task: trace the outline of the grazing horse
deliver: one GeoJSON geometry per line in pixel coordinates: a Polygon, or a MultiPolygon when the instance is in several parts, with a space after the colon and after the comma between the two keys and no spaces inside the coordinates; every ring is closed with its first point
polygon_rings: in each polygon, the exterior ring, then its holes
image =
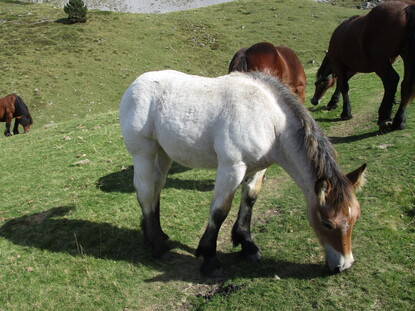
{"type": "Polygon", "coordinates": [[[29,132],[31,123],[33,125],[33,121],[28,109],[21,97],[15,94],[10,94],[0,99],[0,122],[6,122],[6,128],[5,133],[4,131],[5,136],[11,136],[10,128],[12,119],[15,118],[15,122],[13,130],[13,134],[19,134],[18,127],[20,123],[24,127],[24,133],[29,132]]]}
{"type": "Polygon", "coordinates": [[[255,44],[248,48],[242,48],[236,53],[230,63],[228,72],[238,71],[243,72],[260,71],[279,78],[301,99],[303,104],[305,100],[306,76],[301,62],[293,50],[282,45],[276,47],[272,44],[267,42],[264,42],[255,44]]]}
{"type": "Polygon", "coordinates": [[[399,75],[391,65],[400,55],[404,64],[404,78],[401,84],[401,101],[392,123],[392,130],[405,129],[405,112],[407,104],[415,97],[415,5],[409,5],[403,2],[393,1],[381,3],[371,10],[367,15],[352,17],[340,24],[334,31],[331,38],[328,51],[318,71],[314,97],[310,101],[316,106],[326,90],[337,82],[336,89],[326,109],[335,109],[341,92],[343,99],[343,110],[341,114],[341,119],[346,120],[352,118],[350,103],[348,93],[349,89],[348,80],[358,72],[365,73],[375,72],[381,78],[384,88],[384,95],[378,113],[378,124],[382,131],[388,129],[391,120],[392,107],[399,80],[399,75]]]}
{"type": "Polygon", "coordinates": [[[283,167],[302,190],[306,198],[310,222],[325,250],[328,266],[333,271],[342,271],[350,267],[353,261],[351,237],[353,226],[360,213],[360,206],[356,198],[355,189],[361,185],[365,165],[347,175],[342,174],[336,160],[336,153],[328,139],[296,96],[276,78],[258,72],[248,73],[234,73],[216,78],[208,78],[190,75],[175,71],[146,72],[137,78],[125,92],[120,103],[120,123],[125,145],[134,160],[134,184],[143,216],[142,224],[146,241],[150,247],[152,256],[156,258],[166,258],[169,250],[168,237],[162,230],[160,222],[160,194],[166,180],[166,176],[173,160],[184,166],[217,170],[208,224],[196,251],[196,256],[203,256],[201,272],[209,276],[221,275],[222,269],[216,254],[216,246],[219,230],[230,209],[234,195],[239,185],[243,183],[242,196],[238,216],[232,230],[232,239],[235,246],[241,244],[241,255],[249,259],[260,259],[259,249],[251,238],[250,229],[252,210],[262,184],[262,178],[266,168],[275,163],[283,167]]]}

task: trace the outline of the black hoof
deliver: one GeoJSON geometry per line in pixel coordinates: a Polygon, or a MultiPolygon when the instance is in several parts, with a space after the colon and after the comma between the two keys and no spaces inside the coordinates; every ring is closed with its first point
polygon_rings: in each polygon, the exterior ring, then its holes
{"type": "Polygon", "coordinates": [[[393,128],[391,120],[385,120],[383,121],[378,121],[379,129],[380,134],[386,134],[394,130],[393,129],[393,128]]]}
{"type": "Polygon", "coordinates": [[[352,119],[354,117],[352,115],[342,114],[341,115],[341,120],[345,121],[348,120],[352,119]]]}
{"type": "Polygon", "coordinates": [[[395,124],[395,121],[392,125],[392,130],[404,130],[405,128],[405,124],[403,123],[399,123],[395,124]]]}
{"type": "Polygon", "coordinates": [[[171,256],[170,252],[169,254],[170,248],[170,247],[166,241],[163,241],[164,243],[153,244],[152,248],[151,246],[151,254],[153,258],[158,259],[164,259],[162,260],[169,259],[171,256]]]}
{"type": "Polygon", "coordinates": [[[209,257],[203,258],[203,262],[200,268],[200,271],[204,276],[212,278],[219,278],[223,277],[224,273],[220,262],[215,255],[214,257],[209,257]]]}
{"type": "Polygon", "coordinates": [[[261,256],[259,250],[259,249],[255,244],[254,242],[250,241],[244,241],[240,244],[242,245],[242,249],[240,253],[243,258],[252,261],[256,261],[260,260],[261,256]]]}
{"type": "Polygon", "coordinates": [[[246,260],[254,262],[260,261],[261,257],[260,253],[258,252],[254,254],[244,255],[243,255],[241,251],[241,256],[246,260]]]}
{"type": "Polygon", "coordinates": [[[329,111],[330,111],[335,109],[339,107],[338,106],[337,104],[329,104],[324,108],[329,111]]]}

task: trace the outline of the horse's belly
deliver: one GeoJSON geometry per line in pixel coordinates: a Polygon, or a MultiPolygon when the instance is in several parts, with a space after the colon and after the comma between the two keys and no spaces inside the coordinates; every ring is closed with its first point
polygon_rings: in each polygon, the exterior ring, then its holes
{"type": "Polygon", "coordinates": [[[176,142],[163,143],[159,142],[165,153],[172,159],[181,165],[193,168],[202,168],[213,169],[217,168],[218,163],[216,154],[207,149],[201,148],[195,148],[188,145],[183,144],[176,142]]]}

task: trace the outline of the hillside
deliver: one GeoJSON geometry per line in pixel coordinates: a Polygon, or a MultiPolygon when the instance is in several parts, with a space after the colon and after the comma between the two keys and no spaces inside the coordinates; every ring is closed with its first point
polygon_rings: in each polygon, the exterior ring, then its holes
{"type": "Polygon", "coordinates": [[[170,68],[199,75],[216,76],[227,73],[228,62],[239,48],[263,41],[287,45],[296,51],[310,73],[315,71],[324,54],[331,31],[342,19],[357,12],[349,9],[332,10],[331,6],[305,0],[292,2],[263,1],[257,9],[251,1],[240,1],[208,7],[203,9],[157,15],[125,14],[90,10],[88,22],[84,24],[68,25],[63,22],[66,16],[62,9],[55,9],[46,4],[26,4],[4,1],[0,2],[1,32],[8,35],[0,37],[0,44],[9,48],[2,51],[2,75],[0,87],[1,94],[16,92],[27,102],[35,118],[35,128],[51,123],[117,109],[122,94],[129,84],[140,74],[146,71],[170,68]],[[300,25],[305,19],[311,24],[308,28],[300,25]]]}

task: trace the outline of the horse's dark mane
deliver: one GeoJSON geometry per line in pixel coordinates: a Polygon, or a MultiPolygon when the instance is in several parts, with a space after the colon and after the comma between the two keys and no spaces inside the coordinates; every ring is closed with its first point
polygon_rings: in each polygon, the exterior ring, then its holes
{"type": "MultiPolygon", "coordinates": [[[[21,97],[15,94],[16,98],[14,105],[15,105],[15,114],[19,116],[22,116],[27,119],[27,123],[28,121],[30,125],[33,124],[33,120],[29,112],[27,105],[26,105],[21,97]]],[[[23,122],[25,121],[23,120],[22,120],[23,122]]]]}
{"type": "Polygon", "coordinates": [[[325,68],[330,65],[330,63],[329,59],[326,54],[322,62],[322,63],[319,68],[316,74],[317,79],[323,76],[323,71],[327,69],[325,68]]]}
{"type": "Polygon", "coordinates": [[[345,20],[345,22],[350,22],[360,17],[362,15],[355,15],[345,20]]]}
{"type": "MultiPolygon", "coordinates": [[[[298,98],[285,86],[277,79],[260,73],[251,73],[254,79],[259,79],[269,86],[274,93],[276,97],[282,99],[280,102],[288,107],[301,124],[301,128],[299,132],[305,147],[308,152],[307,156],[311,163],[312,172],[316,177],[316,182],[320,179],[325,179],[329,181],[334,195],[339,203],[345,200],[350,200],[350,196],[346,189],[349,189],[350,183],[345,175],[343,175],[337,162],[337,154],[329,140],[311,116],[305,106],[301,104],[298,98]]],[[[336,208],[341,208],[341,204],[336,204],[336,208]]]]}

